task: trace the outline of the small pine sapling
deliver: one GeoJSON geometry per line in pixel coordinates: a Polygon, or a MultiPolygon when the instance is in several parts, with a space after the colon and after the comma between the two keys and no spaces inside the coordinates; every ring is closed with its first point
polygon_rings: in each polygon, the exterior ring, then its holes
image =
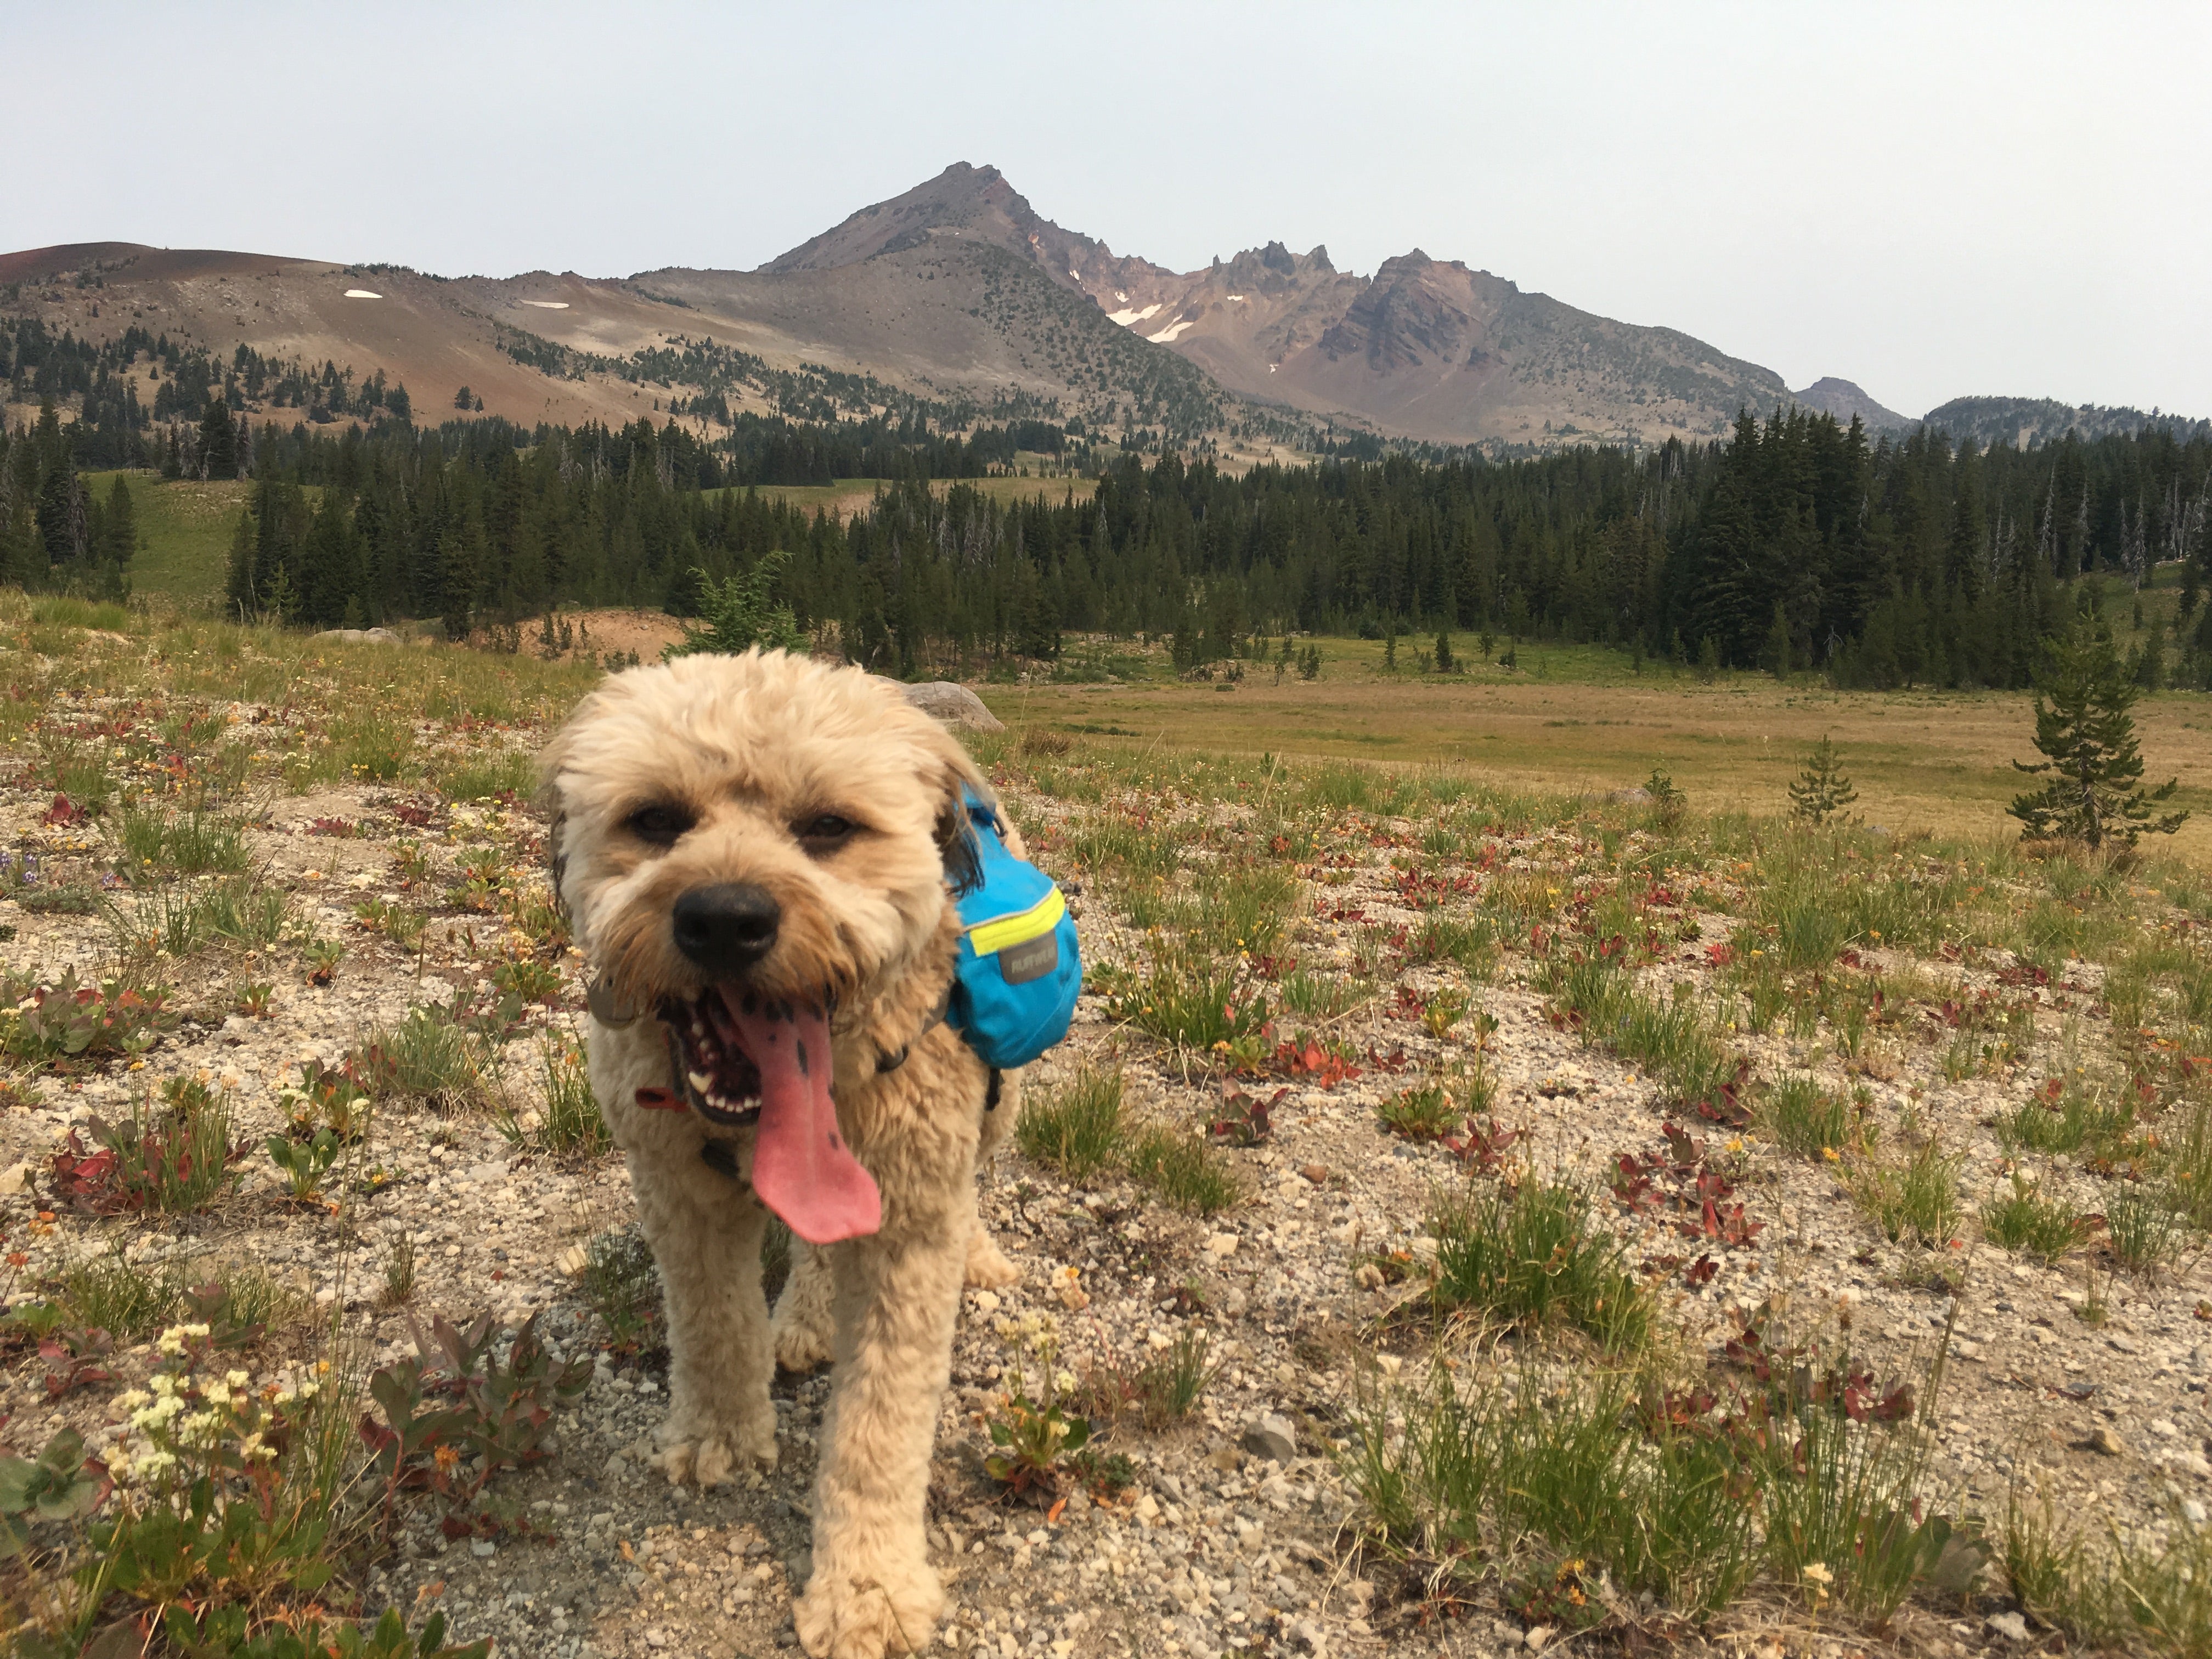
{"type": "Polygon", "coordinates": [[[2131,847],[2142,833],[2172,835],[2188,817],[2186,811],[2154,817],[2152,806],[2173,796],[2178,779],[2148,791],[2140,784],[2143,769],[2130,709],[2142,689],[2132,682],[2115,648],[2108,624],[2097,618],[2072,637],[2050,641],[2037,674],[2035,745],[2045,758],[2034,765],[2014,761],[2015,769],[2049,779],[2041,789],[2016,797],[2007,811],[2024,823],[2024,836],[2076,838],[2095,850],[2109,839],[2131,847]]]}
{"type": "Polygon", "coordinates": [[[1850,781],[1840,768],[1839,757],[1830,738],[1824,735],[1806,759],[1797,780],[1788,786],[1794,815],[1817,826],[1854,803],[1858,799],[1850,781]]]}

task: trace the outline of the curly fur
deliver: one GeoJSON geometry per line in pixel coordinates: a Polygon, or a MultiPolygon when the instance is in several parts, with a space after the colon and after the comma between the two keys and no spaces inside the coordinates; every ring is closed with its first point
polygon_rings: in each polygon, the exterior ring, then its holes
{"type": "Polygon", "coordinates": [[[1009,1075],[988,1111],[988,1073],[952,1029],[933,1022],[951,975],[958,921],[947,888],[943,828],[965,787],[990,799],[988,784],[937,724],[862,672],[757,650],[740,657],[694,656],[614,676],[580,705],[544,757],[556,881],[580,946],[640,1018],[622,1027],[592,1022],[589,1063],[595,1092],[620,1146],[664,1287],[671,1348],[671,1402],[656,1460],[672,1480],[714,1485],[777,1455],[769,1385],[779,1355],[794,1368],[835,1360],[815,1497],[813,1573],[794,1613],[808,1654],[855,1659],[921,1649],[930,1638],[944,1598],[927,1558],[922,1508],[961,1282],[1005,1283],[1013,1270],[976,1224],[975,1171],[1018,1109],[1018,1081],[1009,1075]],[[670,908],[690,888],[730,881],[765,886],[782,908],[776,945],[746,979],[769,996],[835,988],[833,1089],[841,1132],[881,1189],[884,1223],[877,1234],[799,1254],[771,1326],[757,1261],[768,1215],[749,1188],[752,1132],[720,1129],[686,1112],[640,1110],[636,1091],[672,1085],[666,1032],[651,1011],[703,988],[672,940],[670,908]],[[626,828],[630,814],[653,803],[680,806],[691,825],[672,846],[650,846],[626,828]],[[793,827],[830,811],[861,827],[835,853],[810,855],[793,827]],[[725,1174],[702,1157],[709,1138],[723,1142],[725,1174]]]}

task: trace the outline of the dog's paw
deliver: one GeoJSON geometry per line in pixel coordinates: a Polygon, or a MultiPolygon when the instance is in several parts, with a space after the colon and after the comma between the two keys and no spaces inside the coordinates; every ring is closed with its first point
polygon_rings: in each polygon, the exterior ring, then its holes
{"type": "Polygon", "coordinates": [[[796,1629],[804,1650],[814,1659],[882,1659],[882,1655],[921,1652],[929,1642],[945,1599],[936,1574],[924,1565],[907,1569],[881,1569],[872,1573],[846,1574],[832,1569],[818,1570],[793,1610],[796,1629]]]}
{"type": "Polygon", "coordinates": [[[832,1334],[826,1322],[796,1316],[779,1318],[773,1326],[775,1361],[782,1370],[796,1374],[804,1374],[830,1362],[833,1357],[832,1334]]]}
{"type": "Polygon", "coordinates": [[[690,1432],[665,1427],[656,1437],[659,1448],[649,1461],[675,1485],[694,1484],[704,1489],[724,1484],[752,1467],[773,1470],[778,1456],[772,1423],[764,1432],[749,1432],[733,1425],[690,1432]]]}
{"type": "Polygon", "coordinates": [[[970,1289],[1001,1289],[1018,1281],[1021,1274],[979,1223],[968,1242],[964,1273],[964,1285],[970,1289]]]}

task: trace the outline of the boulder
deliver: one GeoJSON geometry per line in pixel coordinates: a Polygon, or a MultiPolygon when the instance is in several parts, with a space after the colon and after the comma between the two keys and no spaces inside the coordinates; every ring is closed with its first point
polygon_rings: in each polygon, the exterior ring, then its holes
{"type": "Polygon", "coordinates": [[[912,684],[886,681],[896,687],[910,703],[951,729],[996,733],[1006,729],[971,689],[957,683],[943,681],[912,684]]]}
{"type": "Polygon", "coordinates": [[[391,629],[381,627],[365,629],[343,628],[320,631],[310,636],[314,641],[337,641],[353,644],[403,644],[402,637],[391,629]]]}

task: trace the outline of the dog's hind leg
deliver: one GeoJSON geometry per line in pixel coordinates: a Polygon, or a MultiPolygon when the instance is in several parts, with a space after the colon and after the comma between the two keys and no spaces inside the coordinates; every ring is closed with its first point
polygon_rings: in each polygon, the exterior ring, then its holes
{"type": "Polygon", "coordinates": [[[669,1414],[654,1437],[659,1449],[653,1461],[675,1482],[711,1486],[727,1480],[750,1463],[772,1466],[776,1459],[775,1417],[769,1394],[773,1362],[758,1259],[767,1215],[746,1189],[692,1158],[662,1161],[632,1149],[630,1164],[641,1223],[653,1250],[663,1288],[671,1355],[669,1414]]]}
{"type": "MultiPolygon", "coordinates": [[[[973,1213],[966,1254],[964,1283],[968,1288],[998,1290],[1018,1281],[1019,1271],[994,1243],[979,1213],[973,1213]]],[[[1020,1111],[1022,1072],[1012,1070],[1002,1072],[994,1100],[983,1115],[980,1130],[977,1158],[979,1182],[998,1146],[1006,1139],[1020,1111]]]]}
{"type": "Polygon", "coordinates": [[[927,1563],[924,1527],[933,1439],[949,1373],[949,1354],[968,1237],[957,1194],[947,1193],[947,1203],[928,1227],[896,1237],[874,1237],[835,1246],[837,1320],[835,1383],[821,1437],[822,1458],[815,1499],[813,1574],[794,1612],[798,1633],[809,1655],[873,1659],[886,1652],[918,1651],[928,1643],[944,1600],[938,1577],[927,1563]]]}
{"type": "Polygon", "coordinates": [[[794,1238],[792,1243],[790,1271],[775,1308],[771,1325],[775,1361],[785,1370],[797,1374],[810,1371],[830,1360],[833,1350],[835,1284],[830,1255],[794,1238]]]}

